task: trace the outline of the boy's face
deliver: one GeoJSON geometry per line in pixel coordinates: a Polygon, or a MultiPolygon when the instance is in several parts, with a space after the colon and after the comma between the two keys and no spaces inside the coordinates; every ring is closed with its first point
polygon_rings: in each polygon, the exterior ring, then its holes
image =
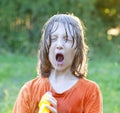
{"type": "Polygon", "coordinates": [[[71,35],[73,34],[73,32],[71,28],[72,28],[69,24],[69,30],[68,27],[65,31],[64,25],[61,23],[55,22],[52,30],[53,31],[51,35],[51,45],[49,51],[49,59],[51,63],[53,68],[60,72],[62,72],[68,69],[71,69],[71,67],[76,51],[75,46],[76,48],[76,40],[73,44],[73,40],[71,35]],[[67,35],[66,33],[67,31],[67,35]],[[70,32],[71,30],[71,33],[70,32]]]}

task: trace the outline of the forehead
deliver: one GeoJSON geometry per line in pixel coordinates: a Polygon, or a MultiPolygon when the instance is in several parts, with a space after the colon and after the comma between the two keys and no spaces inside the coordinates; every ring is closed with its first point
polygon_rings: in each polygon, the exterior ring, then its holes
{"type": "Polygon", "coordinates": [[[68,24],[69,23],[56,22],[53,24],[53,26],[51,30],[51,34],[53,34],[57,32],[62,33],[69,35],[72,35],[73,37],[73,30],[72,25],[68,24]]]}

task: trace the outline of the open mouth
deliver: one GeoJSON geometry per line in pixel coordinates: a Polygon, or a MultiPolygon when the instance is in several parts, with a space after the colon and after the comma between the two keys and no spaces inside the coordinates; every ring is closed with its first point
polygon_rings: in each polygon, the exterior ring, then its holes
{"type": "Polygon", "coordinates": [[[62,62],[64,59],[64,55],[60,53],[56,54],[56,61],[58,62],[62,62]]]}

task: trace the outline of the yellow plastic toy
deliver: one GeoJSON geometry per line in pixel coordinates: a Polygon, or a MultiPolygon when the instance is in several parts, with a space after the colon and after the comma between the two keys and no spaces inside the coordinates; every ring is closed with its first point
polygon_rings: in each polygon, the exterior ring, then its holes
{"type": "Polygon", "coordinates": [[[44,107],[46,104],[49,105],[51,104],[45,99],[49,97],[49,95],[52,95],[51,92],[48,92],[44,95],[43,96],[40,102],[39,101],[39,105],[40,111],[37,113],[50,113],[49,109],[48,109],[44,107]]]}

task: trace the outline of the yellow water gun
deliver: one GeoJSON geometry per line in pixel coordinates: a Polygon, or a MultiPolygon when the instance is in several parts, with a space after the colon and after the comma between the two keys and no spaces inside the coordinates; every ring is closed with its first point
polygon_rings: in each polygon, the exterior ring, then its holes
{"type": "Polygon", "coordinates": [[[48,92],[44,95],[43,96],[40,102],[39,101],[39,105],[38,105],[40,109],[38,113],[50,113],[49,109],[48,109],[45,107],[44,107],[46,104],[49,105],[51,104],[45,99],[47,98],[51,95],[53,94],[50,92],[48,92]]]}

